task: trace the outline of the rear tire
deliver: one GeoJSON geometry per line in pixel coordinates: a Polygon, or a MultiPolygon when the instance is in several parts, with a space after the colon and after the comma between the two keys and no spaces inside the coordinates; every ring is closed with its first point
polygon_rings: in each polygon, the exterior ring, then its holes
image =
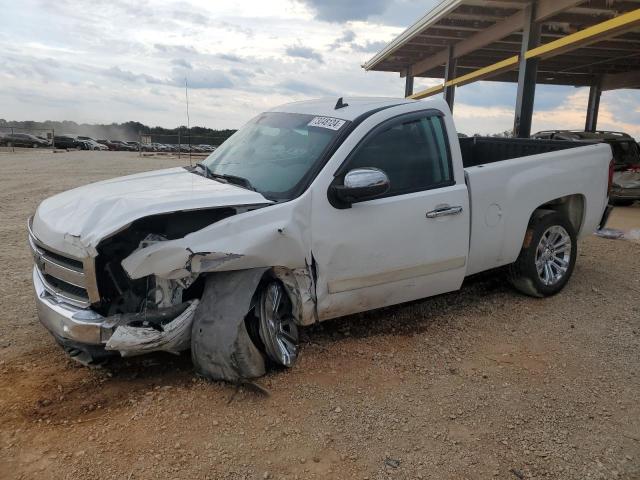
{"type": "Polygon", "coordinates": [[[555,295],[563,289],[573,272],[577,255],[577,239],[575,231],[570,221],[563,215],[554,211],[538,211],[533,214],[526,232],[523,247],[516,261],[509,266],[508,277],[511,284],[519,291],[527,295],[541,298],[555,295]]]}

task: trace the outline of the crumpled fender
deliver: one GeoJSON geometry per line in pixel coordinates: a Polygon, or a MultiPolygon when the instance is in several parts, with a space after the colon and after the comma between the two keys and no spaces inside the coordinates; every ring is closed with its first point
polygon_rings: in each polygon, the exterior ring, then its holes
{"type": "Polygon", "coordinates": [[[194,317],[191,336],[191,348],[193,364],[197,373],[212,380],[224,380],[236,383],[264,375],[266,371],[265,358],[250,338],[245,325],[245,318],[252,306],[252,299],[267,268],[265,268],[215,273],[208,276],[202,298],[194,317]]]}
{"type": "Polygon", "coordinates": [[[287,202],[239,214],[225,219],[178,239],[159,242],[136,250],[122,261],[123,268],[132,279],[136,279],[151,275],[167,278],[180,278],[193,273],[235,270],[279,266],[290,268],[304,268],[311,263],[310,252],[310,232],[307,226],[310,216],[310,200],[300,198],[293,202],[287,202]]]}
{"type": "Polygon", "coordinates": [[[305,326],[318,322],[316,291],[313,275],[310,267],[303,269],[290,269],[278,266],[271,269],[272,274],[282,282],[292,302],[293,308],[293,314],[298,325],[305,326]]]}

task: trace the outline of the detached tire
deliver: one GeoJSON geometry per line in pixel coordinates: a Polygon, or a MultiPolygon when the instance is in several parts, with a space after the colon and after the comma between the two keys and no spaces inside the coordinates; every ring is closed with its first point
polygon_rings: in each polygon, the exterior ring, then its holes
{"type": "Polygon", "coordinates": [[[252,340],[246,327],[245,317],[253,307],[254,294],[266,269],[245,270],[215,273],[207,277],[202,298],[195,313],[192,327],[191,346],[192,360],[197,373],[210,379],[227,381],[235,383],[262,376],[266,371],[265,358],[252,340]]]}
{"type": "Polygon", "coordinates": [[[563,215],[554,211],[540,211],[534,213],[526,232],[523,247],[516,261],[509,267],[508,276],[510,283],[519,291],[527,295],[541,298],[555,295],[563,289],[573,272],[577,255],[577,240],[575,231],[569,220],[563,215]]]}

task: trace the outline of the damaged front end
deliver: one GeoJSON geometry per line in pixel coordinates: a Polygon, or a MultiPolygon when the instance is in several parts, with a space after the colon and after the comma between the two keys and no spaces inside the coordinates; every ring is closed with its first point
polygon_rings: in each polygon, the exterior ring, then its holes
{"type": "Polygon", "coordinates": [[[92,269],[83,273],[91,276],[99,295],[81,305],[69,305],[50,284],[50,275],[39,266],[38,258],[33,272],[41,321],[73,357],[85,364],[95,363],[110,355],[131,356],[157,351],[177,353],[191,348],[197,372],[212,378],[235,381],[262,375],[265,369],[264,339],[256,328],[247,325],[246,318],[256,315],[257,290],[266,276],[282,285],[290,301],[292,318],[296,325],[306,325],[317,321],[315,290],[315,269],[312,255],[303,253],[308,243],[305,231],[294,228],[296,212],[279,211],[276,205],[256,213],[266,205],[214,208],[155,215],[138,219],[93,246],[92,269]]]}
{"type": "Polygon", "coordinates": [[[40,320],[72,358],[86,365],[99,364],[113,355],[129,356],[158,351],[177,353],[190,347],[190,330],[199,300],[194,299],[167,307],[157,307],[149,305],[141,311],[132,313],[121,313],[105,316],[90,308],[82,308],[66,302],[53,290],[37,266],[33,269],[33,282],[36,293],[36,304],[40,320]]]}
{"type": "Polygon", "coordinates": [[[99,363],[115,353],[124,356],[137,355],[154,351],[180,352],[189,348],[191,324],[204,286],[196,274],[189,274],[177,279],[168,279],[152,275],[136,280],[131,279],[122,268],[121,261],[135,250],[147,247],[157,242],[178,238],[237,213],[236,208],[227,207],[157,215],[134,221],[130,225],[100,242],[96,249],[98,256],[81,259],[48,247],[35,236],[29,221],[29,239],[35,262],[33,276],[39,316],[42,322],[73,358],[85,364],[99,363]]]}

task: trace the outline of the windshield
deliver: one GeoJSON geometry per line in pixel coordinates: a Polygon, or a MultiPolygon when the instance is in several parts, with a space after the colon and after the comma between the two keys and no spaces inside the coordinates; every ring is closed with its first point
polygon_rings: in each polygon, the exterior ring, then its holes
{"type": "Polygon", "coordinates": [[[213,175],[226,175],[244,178],[258,192],[271,199],[280,200],[293,198],[301,184],[314,172],[313,168],[339,132],[348,122],[343,120],[309,115],[285,113],[262,113],[256,117],[234,134],[219,147],[203,162],[213,175]]]}

